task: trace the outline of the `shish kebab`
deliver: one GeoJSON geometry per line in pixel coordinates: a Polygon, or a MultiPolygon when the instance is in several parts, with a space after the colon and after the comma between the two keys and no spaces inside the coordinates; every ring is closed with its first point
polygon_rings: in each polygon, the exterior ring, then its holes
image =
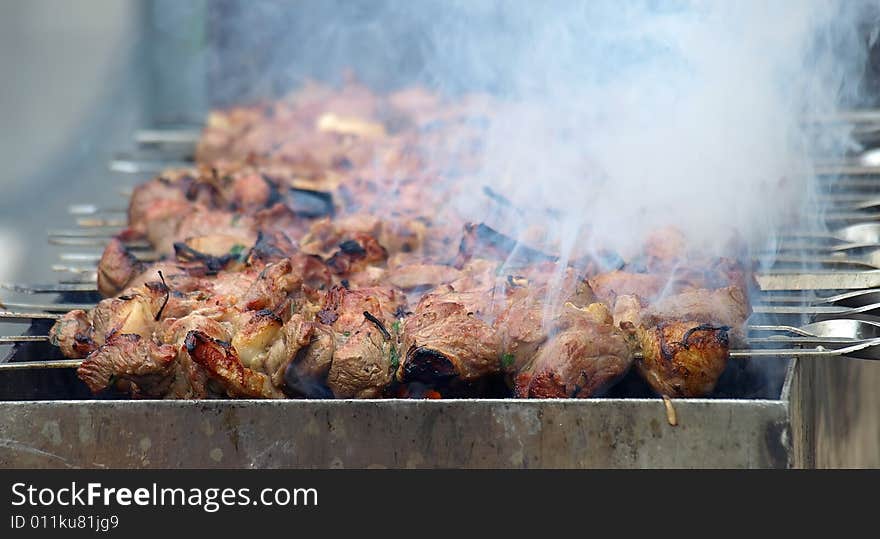
{"type": "Polygon", "coordinates": [[[474,121],[463,104],[448,103],[418,88],[380,97],[355,83],[338,90],[312,84],[279,102],[212,113],[197,150],[198,167],[167,171],[134,190],[128,212],[128,228],[107,245],[98,267],[98,287],[107,298],[90,311],[76,310],[61,316],[50,335],[66,357],[83,359],[77,373],[94,392],[114,387],[138,396],[184,398],[223,397],[356,397],[452,395],[457,387],[473,388],[493,377],[505,379],[516,397],[587,397],[599,395],[634,366],[655,392],[679,398],[710,394],[728,359],[731,344],[743,343],[742,327],[749,314],[748,272],[732,260],[690,257],[682,234],[664,228],[646,240],[640,260],[610,271],[594,260],[568,266],[526,249],[488,226],[464,222],[451,212],[438,213],[452,195],[468,188],[485,122],[474,121]],[[163,259],[153,264],[136,259],[124,242],[146,240],[163,259]],[[439,153],[457,165],[454,173],[433,166],[439,153]]]}

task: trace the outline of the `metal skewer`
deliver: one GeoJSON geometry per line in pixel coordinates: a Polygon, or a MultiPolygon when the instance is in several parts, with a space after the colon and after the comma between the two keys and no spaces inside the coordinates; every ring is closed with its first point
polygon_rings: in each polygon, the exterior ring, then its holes
{"type": "Polygon", "coordinates": [[[95,267],[88,267],[68,266],[61,264],[56,264],[51,267],[52,271],[60,273],[67,273],[77,276],[74,278],[70,278],[60,281],[63,283],[82,283],[97,282],[97,272],[95,267]]]}
{"type": "Polygon", "coordinates": [[[11,344],[27,342],[44,342],[49,341],[49,337],[44,335],[40,335],[36,336],[0,336],[0,345],[7,344],[11,344]]]}
{"type": "Polygon", "coordinates": [[[845,256],[841,254],[840,256],[790,255],[779,255],[774,258],[775,264],[783,264],[803,266],[825,266],[838,267],[861,268],[872,270],[880,269],[880,249],[873,249],[866,254],[861,256],[845,256]]]}
{"type": "Polygon", "coordinates": [[[4,289],[20,293],[31,294],[56,294],[76,292],[97,292],[96,287],[92,284],[64,284],[60,283],[46,284],[27,284],[5,283],[0,283],[0,289],[4,289]]]}
{"type": "Polygon", "coordinates": [[[58,246],[81,247],[102,247],[108,244],[111,238],[109,237],[102,238],[90,237],[83,238],[79,237],[54,237],[50,236],[48,239],[49,244],[58,246]]]}
{"type": "Polygon", "coordinates": [[[814,304],[833,304],[851,307],[857,307],[874,303],[880,303],[880,289],[870,289],[866,290],[861,290],[843,293],[819,299],[813,301],[814,304]]]}
{"type": "Polygon", "coordinates": [[[105,228],[117,230],[120,230],[127,226],[127,221],[123,219],[86,218],[78,218],[76,221],[77,226],[84,228],[105,228]]]}
{"type": "Polygon", "coordinates": [[[880,167],[876,166],[867,166],[860,164],[830,164],[828,165],[820,165],[815,168],[815,174],[827,176],[839,176],[844,175],[855,176],[880,175],[880,167]]]}
{"type": "Polygon", "coordinates": [[[68,206],[68,212],[72,215],[91,215],[111,213],[111,214],[118,213],[127,214],[127,208],[102,208],[92,204],[75,204],[68,206]]]}
{"type": "Polygon", "coordinates": [[[114,172],[129,174],[156,174],[170,168],[191,168],[193,163],[186,161],[174,161],[168,160],[164,161],[156,160],[140,160],[124,158],[117,158],[110,161],[109,166],[110,170],[114,172]]]}
{"type": "Polygon", "coordinates": [[[47,235],[50,237],[61,238],[111,238],[116,236],[118,232],[117,230],[99,230],[98,227],[93,227],[84,229],[80,228],[68,229],[55,229],[47,231],[47,235]]]}
{"type": "Polygon", "coordinates": [[[753,308],[753,312],[757,314],[796,315],[816,315],[846,317],[854,315],[880,313],[880,303],[874,303],[856,307],[852,307],[832,305],[797,305],[793,306],[775,305],[758,305],[753,308]]]}
{"type": "MultiPolygon", "coordinates": [[[[48,240],[50,244],[59,246],[82,247],[102,247],[107,245],[111,239],[110,235],[103,237],[62,237],[50,236],[48,240]]],[[[125,245],[130,249],[148,249],[152,247],[148,242],[130,242],[125,245]]]]}
{"type": "Polygon", "coordinates": [[[832,123],[847,124],[872,123],[880,123],[880,109],[867,109],[847,110],[842,110],[819,115],[813,115],[805,119],[805,123],[826,124],[832,123]]]}
{"type": "Polygon", "coordinates": [[[0,308],[19,312],[23,311],[27,312],[31,311],[46,312],[65,312],[78,309],[87,310],[95,307],[96,303],[49,303],[45,304],[27,303],[0,301],[0,308]]]}
{"type": "Polygon", "coordinates": [[[813,233],[783,232],[781,236],[781,248],[788,250],[794,250],[798,248],[824,247],[830,250],[846,250],[843,246],[851,244],[865,246],[875,245],[880,246],[880,222],[863,222],[846,226],[824,233],[813,233]]]}
{"type": "Polygon", "coordinates": [[[0,311],[0,322],[29,322],[33,320],[56,320],[60,318],[60,315],[56,314],[41,312],[24,312],[4,311],[0,311]]]}
{"type": "MultiPolygon", "coordinates": [[[[59,259],[66,262],[78,262],[91,263],[95,264],[100,261],[103,253],[60,253],[59,259]]],[[[150,251],[133,251],[131,254],[138,260],[144,262],[153,262],[158,261],[161,257],[158,253],[150,251]]]]}
{"type": "MultiPolygon", "coordinates": [[[[851,359],[874,360],[880,360],[880,339],[872,339],[846,347],[834,349],[826,349],[821,346],[813,349],[785,349],[731,350],[728,355],[733,359],[768,357],[814,357],[823,358],[846,357],[851,359]],[[878,357],[862,357],[851,355],[861,352],[870,352],[872,348],[878,348],[878,357]]],[[[14,362],[0,363],[0,372],[13,370],[59,368],[77,368],[82,364],[82,360],[52,360],[48,361],[14,362]]],[[[636,359],[642,358],[641,354],[635,354],[636,359]]]]}
{"type": "Polygon", "coordinates": [[[195,129],[142,129],[135,132],[134,139],[139,144],[160,144],[195,145],[201,137],[201,129],[193,128],[195,129]]]}

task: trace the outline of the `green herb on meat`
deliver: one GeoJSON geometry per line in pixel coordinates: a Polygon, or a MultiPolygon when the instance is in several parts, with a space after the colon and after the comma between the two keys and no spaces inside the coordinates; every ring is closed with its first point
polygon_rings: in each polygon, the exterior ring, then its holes
{"type": "Polygon", "coordinates": [[[512,366],[515,362],[515,358],[513,354],[509,353],[504,353],[501,357],[501,364],[503,368],[508,368],[512,366]]]}
{"type": "Polygon", "coordinates": [[[240,244],[234,244],[228,253],[234,257],[240,262],[245,263],[247,256],[247,251],[245,246],[240,244]]]}
{"type": "Polygon", "coordinates": [[[390,352],[390,362],[392,371],[396,371],[399,366],[399,353],[396,347],[392,344],[390,352]]]}

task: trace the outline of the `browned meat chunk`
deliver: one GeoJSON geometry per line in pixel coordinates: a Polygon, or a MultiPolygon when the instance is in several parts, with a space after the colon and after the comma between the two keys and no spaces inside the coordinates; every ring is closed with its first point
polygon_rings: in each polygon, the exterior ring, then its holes
{"type": "Polygon", "coordinates": [[[136,186],[133,190],[128,209],[128,219],[129,229],[136,234],[143,236],[147,231],[147,221],[155,217],[151,212],[152,206],[163,201],[170,201],[184,204],[186,200],[184,184],[190,184],[196,174],[195,170],[186,169],[181,171],[167,171],[160,177],[136,186]]]}
{"type": "Polygon", "coordinates": [[[540,349],[532,362],[515,376],[515,391],[517,396],[523,398],[585,398],[593,396],[614,384],[627,373],[633,361],[633,353],[622,331],[612,325],[612,318],[603,304],[593,304],[584,309],[568,307],[572,312],[567,314],[562,324],[567,327],[554,335],[540,349]]]}
{"type": "Polygon", "coordinates": [[[368,265],[384,262],[387,258],[387,251],[372,236],[365,234],[357,234],[339,244],[338,249],[327,261],[327,265],[334,274],[345,276],[361,271],[368,265]]]}
{"type": "Polygon", "coordinates": [[[713,390],[717,381],[727,364],[729,345],[726,328],[695,322],[679,322],[660,323],[653,327],[635,329],[643,357],[635,363],[639,372],[656,393],[673,397],[699,397],[707,395],[713,390]]]}
{"type": "Polygon", "coordinates": [[[357,329],[335,350],[328,375],[328,385],[337,398],[375,398],[381,396],[385,388],[391,383],[393,376],[392,354],[396,352],[397,344],[390,335],[386,336],[382,331],[367,321],[357,329]]]}
{"type": "Polygon", "coordinates": [[[98,392],[114,385],[118,382],[130,384],[129,389],[133,394],[148,396],[165,396],[172,385],[176,373],[175,360],[177,353],[174,347],[169,345],[157,345],[150,340],[135,334],[116,334],[100,347],[90,354],[77,370],[77,374],[89,387],[94,392],[98,392]]]}
{"type": "Polygon", "coordinates": [[[97,277],[98,290],[106,297],[118,294],[136,276],[144,270],[144,266],[125,246],[118,238],[112,238],[106,247],[103,253],[98,266],[97,277]]]}
{"type": "Polygon", "coordinates": [[[92,328],[88,313],[82,310],[74,310],[63,315],[50,330],[50,337],[52,344],[59,347],[65,356],[71,358],[83,358],[96,349],[98,345],[92,338],[92,328]]]}
{"type": "Polygon", "coordinates": [[[212,381],[220,385],[228,396],[242,398],[280,398],[284,395],[279,389],[273,386],[269,377],[265,374],[257,372],[248,368],[243,365],[235,349],[227,342],[215,339],[200,331],[190,331],[187,335],[184,342],[187,352],[193,361],[205,369],[212,381]]]}
{"type": "Polygon", "coordinates": [[[327,378],[327,384],[335,396],[343,398],[366,398],[380,396],[393,379],[394,361],[398,354],[397,336],[393,332],[395,316],[405,302],[402,296],[392,288],[384,287],[364,288],[353,290],[337,287],[328,294],[323,307],[316,317],[320,322],[330,327],[335,338],[333,355],[327,378]]]}
{"type": "Polygon", "coordinates": [[[456,377],[465,381],[474,380],[487,375],[500,372],[501,341],[494,327],[479,317],[479,310],[492,304],[487,298],[449,292],[426,295],[403,324],[402,352],[403,356],[396,377],[403,382],[417,381],[427,383],[436,383],[456,377]]]}
{"type": "Polygon", "coordinates": [[[547,314],[543,304],[538,298],[531,294],[522,294],[517,298],[511,301],[506,309],[496,318],[494,325],[498,333],[503,351],[502,358],[502,367],[506,373],[515,374],[521,370],[533,360],[538,350],[547,341],[548,333],[545,323],[547,314]]]}
{"type": "Polygon", "coordinates": [[[710,394],[727,363],[728,351],[731,343],[745,344],[744,325],[750,311],[748,300],[742,288],[734,286],[715,290],[695,289],[668,296],[643,309],[633,296],[620,296],[615,306],[615,321],[634,335],[644,356],[637,364],[640,373],[654,390],[661,394],[678,397],[698,397],[710,394]]]}

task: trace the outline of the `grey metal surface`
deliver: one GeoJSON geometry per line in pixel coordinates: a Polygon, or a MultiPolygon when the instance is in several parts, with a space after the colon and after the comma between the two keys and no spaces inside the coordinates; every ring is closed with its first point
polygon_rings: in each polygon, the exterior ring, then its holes
{"type": "Polygon", "coordinates": [[[253,467],[355,468],[378,467],[401,468],[474,468],[481,467],[544,468],[621,467],[790,467],[793,454],[787,403],[780,401],[756,400],[703,400],[673,401],[679,425],[670,426],[662,399],[590,399],[586,400],[314,401],[122,401],[0,402],[0,467],[248,468],[253,467]]]}
{"type": "Polygon", "coordinates": [[[841,468],[880,467],[880,368],[880,364],[873,362],[851,361],[827,361],[799,359],[791,381],[791,397],[790,406],[793,419],[792,426],[793,438],[798,441],[793,457],[795,467],[841,468]]]}
{"type": "Polygon", "coordinates": [[[797,290],[801,291],[824,290],[848,290],[874,288],[880,287],[880,269],[870,271],[844,271],[812,272],[808,273],[800,272],[785,273],[779,272],[757,274],[756,279],[762,291],[786,291],[797,290]]]}

